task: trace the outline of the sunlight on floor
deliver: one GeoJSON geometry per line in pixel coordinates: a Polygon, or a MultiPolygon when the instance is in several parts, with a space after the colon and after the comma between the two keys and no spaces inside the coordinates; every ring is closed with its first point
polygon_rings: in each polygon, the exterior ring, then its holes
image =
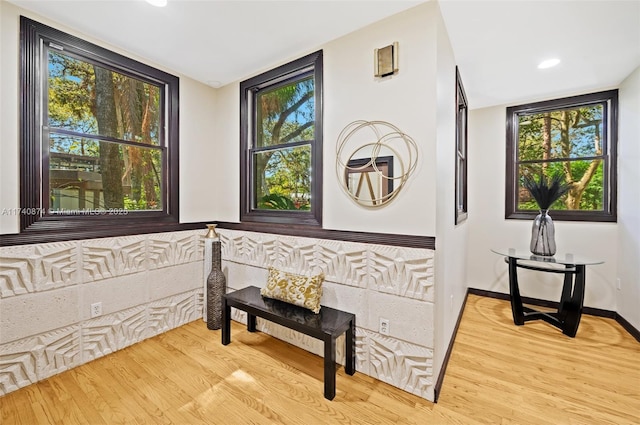
{"type": "Polygon", "coordinates": [[[215,384],[208,389],[198,395],[190,402],[183,405],[178,409],[181,411],[191,411],[206,407],[223,403],[228,396],[228,384],[236,385],[239,384],[255,384],[255,379],[250,375],[242,370],[238,369],[223,380],[215,384]]]}
{"type": "Polygon", "coordinates": [[[255,379],[252,376],[245,372],[240,369],[238,369],[232,373],[230,377],[226,379],[227,381],[232,382],[255,383],[255,379]]]}

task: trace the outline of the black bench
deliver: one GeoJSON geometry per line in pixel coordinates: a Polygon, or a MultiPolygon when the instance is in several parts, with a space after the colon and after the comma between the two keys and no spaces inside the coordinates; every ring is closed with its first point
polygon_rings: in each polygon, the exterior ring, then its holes
{"type": "Polygon", "coordinates": [[[262,318],[318,339],[324,341],[324,395],[326,399],[332,400],[335,396],[336,376],[336,339],[345,332],[345,372],[350,375],[355,374],[355,315],[328,307],[322,306],[319,314],[315,314],[307,309],[283,302],[262,297],[259,288],[250,286],[243,289],[229,293],[223,296],[223,308],[222,345],[229,345],[231,337],[231,307],[247,312],[247,330],[253,333],[256,329],[256,317],[262,318]]]}

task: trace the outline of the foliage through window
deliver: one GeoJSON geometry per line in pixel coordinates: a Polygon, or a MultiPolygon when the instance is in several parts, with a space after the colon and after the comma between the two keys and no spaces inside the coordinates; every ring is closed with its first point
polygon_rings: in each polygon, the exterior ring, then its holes
{"type": "Polygon", "coordinates": [[[616,221],[616,180],[617,90],[608,91],[545,102],[507,108],[507,218],[525,218],[535,216],[538,208],[535,201],[523,186],[524,177],[536,178],[560,175],[569,187],[568,192],[551,206],[553,218],[563,220],[616,221]]]}
{"type": "Polygon", "coordinates": [[[161,105],[161,87],[111,70],[57,50],[48,45],[48,89],[44,94],[49,98],[45,103],[48,113],[48,126],[44,127],[49,140],[49,208],[52,213],[87,209],[162,210],[163,205],[162,186],[161,105]]]}
{"type": "Polygon", "coordinates": [[[242,181],[241,200],[242,221],[260,221],[317,225],[321,223],[321,190],[322,138],[321,113],[322,73],[322,52],[317,52],[241,83],[242,126],[241,145],[243,160],[241,166],[242,181]]]}
{"type": "Polygon", "coordinates": [[[21,35],[23,55],[22,71],[23,87],[29,87],[23,93],[23,157],[21,207],[36,208],[39,213],[21,221],[22,230],[50,221],[81,218],[105,221],[120,219],[177,223],[177,158],[178,146],[177,112],[178,78],[28,19],[22,18],[21,35]]]}

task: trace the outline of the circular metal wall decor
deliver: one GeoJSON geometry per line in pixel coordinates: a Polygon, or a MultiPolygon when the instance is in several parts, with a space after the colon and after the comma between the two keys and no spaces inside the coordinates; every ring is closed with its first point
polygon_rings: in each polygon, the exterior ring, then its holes
{"type": "Polygon", "coordinates": [[[414,140],[394,125],[384,121],[367,121],[359,120],[348,124],[339,134],[336,146],[336,168],[337,176],[345,193],[361,206],[374,208],[384,206],[397,196],[417,166],[418,150],[414,140]]]}

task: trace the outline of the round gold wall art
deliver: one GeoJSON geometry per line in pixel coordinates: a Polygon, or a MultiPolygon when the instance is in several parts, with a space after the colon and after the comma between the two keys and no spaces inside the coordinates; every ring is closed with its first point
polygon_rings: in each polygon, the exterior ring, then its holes
{"type": "Polygon", "coordinates": [[[383,121],[367,121],[359,120],[351,123],[344,127],[338,137],[336,147],[336,167],[337,177],[345,193],[358,204],[365,207],[374,208],[386,205],[399,194],[409,177],[415,170],[417,165],[418,153],[417,145],[413,139],[393,124],[383,121]]]}

